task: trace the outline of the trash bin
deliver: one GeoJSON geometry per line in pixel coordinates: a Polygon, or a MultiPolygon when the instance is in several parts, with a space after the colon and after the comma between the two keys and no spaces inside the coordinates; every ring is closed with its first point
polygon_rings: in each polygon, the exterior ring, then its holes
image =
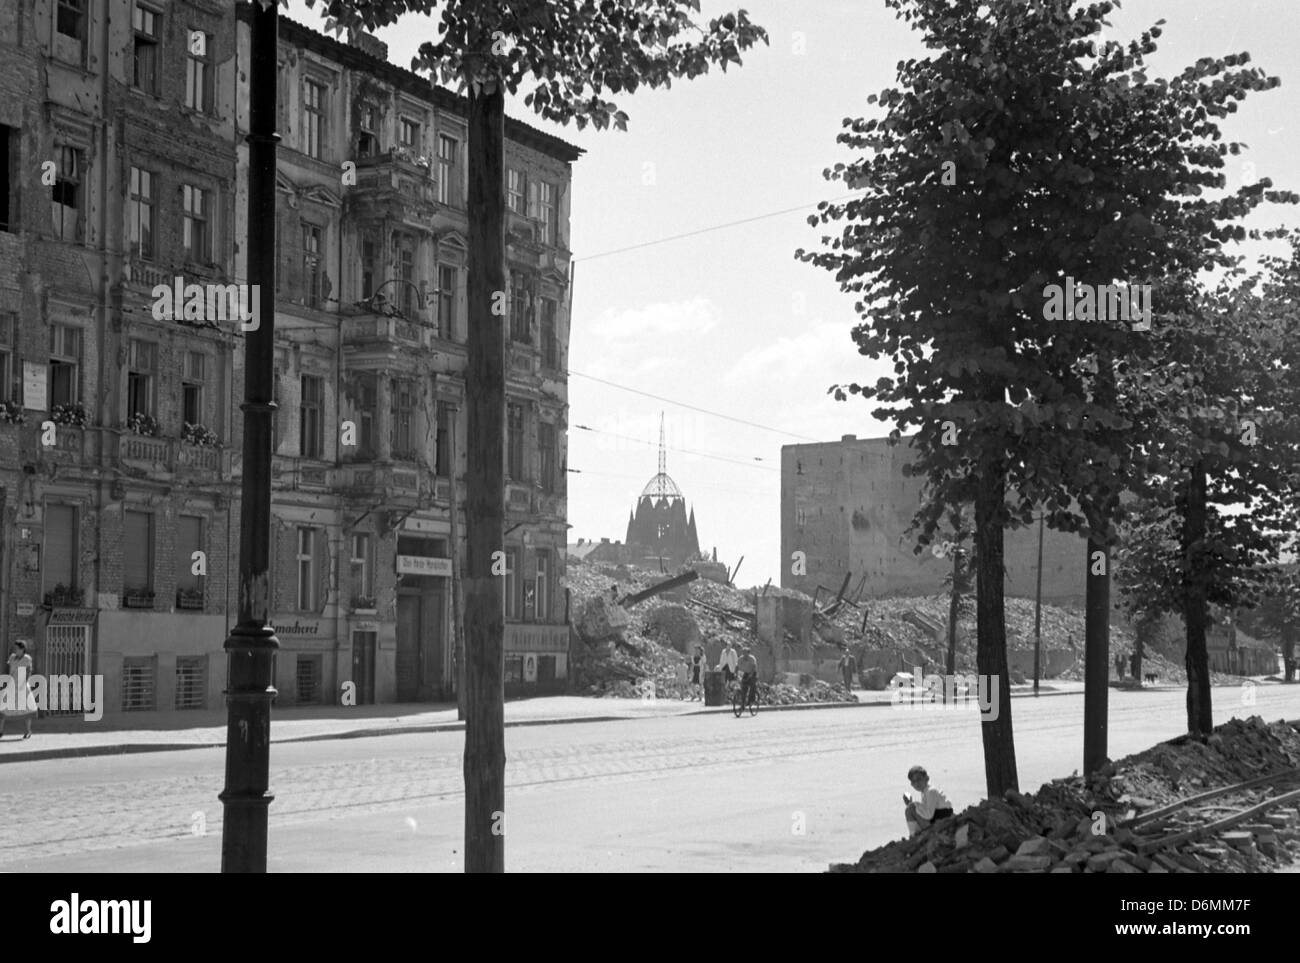
{"type": "Polygon", "coordinates": [[[724,674],[721,670],[706,670],[703,679],[705,702],[706,707],[727,705],[727,698],[724,674]]]}

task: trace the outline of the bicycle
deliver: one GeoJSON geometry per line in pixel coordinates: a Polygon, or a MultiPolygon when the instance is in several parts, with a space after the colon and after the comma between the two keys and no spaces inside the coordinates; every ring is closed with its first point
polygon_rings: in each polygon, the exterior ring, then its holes
{"type": "Polygon", "coordinates": [[[759,699],[757,680],[755,681],[751,695],[747,700],[743,682],[737,681],[732,683],[732,706],[735,717],[740,718],[748,707],[751,717],[757,714],[759,699]]]}

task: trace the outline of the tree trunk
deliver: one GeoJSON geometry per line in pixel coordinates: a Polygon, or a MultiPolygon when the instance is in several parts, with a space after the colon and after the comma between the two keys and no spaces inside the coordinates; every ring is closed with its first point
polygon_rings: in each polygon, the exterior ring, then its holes
{"type": "Polygon", "coordinates": [[[1085,682],[1083,771],[1086,777],[1096,773],[1106,762],[1108,751],[1107,725],[1109,668],[1110,562],[1108,549],[1104,543],[1090,538],[1087,543],[1085,625],[1085,682]]]}
{"type": "Polygon", "coordinates": [[[467,576],[464,581],[466,638],[466,727],[464,761],[465,805],[465,872],[504,872],[505,795],[503,609],[503,588],[499,573],[503,572],[504,522],[505,317],[493,313],[494,304],[502,304],[506,292],[503,182],[504,108],[502,91],[479,93],[469,92],[468,165],[469,182],[468,321],[467,431],[469,440],[467,471],[467,576]]]}
{"type": "Polygon", "coordinates": [[[1135,625],[1134,668],[1134,677],[1140,684],[1143,677],[1142,672],[1143,668],[1144,650],[1146,634],[1149,629],[1149,623],[1144,620],[1135,625]]]}
{"type": "Polygon", "coordinates": [[[1003,559],[1003,529],[999,514],[1004,507],[1005,493],[1005,477],[1000,468],[985,471],[975,498],[975,523],[977,582],[977,672],[989,679],[990,694],[994,683],[998,686],[992,705],[997,708],[996,718],[982,721],[981,728],[985,761],[987,791],[990,798],[1001,798],[1008,789],[1018,789],[1006,647],[1003,559]]]}
{"type": "Polygon", "coordinates": [[[1186,664],[1188,687],[1186,702],[1189,733],[1207,734],[1213,729],[1210,681],[1206,640],[1207,604],[1203,571],[1207,524],[1207,480],[1203,464],[1198,461],[1192,469],[1189,481],[1184,523],[1184,547],[1186,566],[1184,577],[1184,617],[1186,628],[1186,664]]]}
{"type": "Polygon", "coordinates": [[[458,443],[456,429],[459,407],[452,407],[448,421],[450,436],[448,446],[450,463],[448,470],[449,511],[452,573],[451,583],[452,593],[454,675],[457,701],[458,721],[464,721],[466,717],[463,574],[459,561],[460,543],[458,519],[459,507],[459,494],[456,476],[458,443]]]}
{"type": "Polygon", "coordinates": [[[960,557],[955,550],[953,556],[952,586],[948,616],[947,639],[947,648],[945,670],[948,676],[955,676],[955,658],[957,627],[960,599],[960,557]]]}
{"type": "Polygon", "coordinates": [[[1295,628],[1288,615],[1282,631],[1282,650],[1285,682],[1290,683],[1294,681],[1296,665],[1295,660],[1295,628]]]}

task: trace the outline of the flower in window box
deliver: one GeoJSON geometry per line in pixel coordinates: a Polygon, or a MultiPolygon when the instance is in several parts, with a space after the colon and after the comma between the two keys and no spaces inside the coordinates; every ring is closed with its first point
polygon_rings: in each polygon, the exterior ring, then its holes
{"type": "Polygon", "coordinates": [[[152,608],[154,604],[155,592],[143,587],[124,589],[124,602],[127,607],[140,608],[152,608]]]}
{"type": "Polygon", "coordinates": [[[5,423],[21,425],[25,423],[25,414],[22,405],[16,402],[10,401],[4,401],[0,403],[0,423],[5,423]]]}
{"type": "Polygon", "coordinates": [[[128,430],[138,435],[154,437],[158,435],[159,427],[157,420],[152,416],[136,411],[127,422],[128,430]]]}
{"type": "Polygon", "coordinates": [[[51,412],[51,420],[57,425],[84,427],[88,421],[84,406],[80,403],[68,405],[55,405],[51,412]]]}
{"type": "Polygon", "coordinates": [[[218,447],[220,442],[216,433],[199,424],[193,424],[186,422],[183,426],[182,437],[184,441],[195,446],[208,447],[218,447]]]}
{"type": "Polygon", "coordinates": [[[56,606],[81,606],[84,601],[84,590],[79,588],[66,586],[59,582],[45,597],[44,602],[47,607],[56,606]]]}
{"type": "Polygon", "coordinates": [[[177,590],[177,608],[182,609],[201,610],[204,606],[204,592],[200,589],[186,589],[182,588],[177,590]]]}

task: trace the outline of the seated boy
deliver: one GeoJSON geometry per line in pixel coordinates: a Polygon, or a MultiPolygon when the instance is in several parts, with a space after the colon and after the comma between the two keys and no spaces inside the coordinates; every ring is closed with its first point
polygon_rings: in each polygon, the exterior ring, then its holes
{"type": "Polygon", "coordinates": [[[913,766],[908,773],[908,779],[914,791],[911,795],[904,794],[903,798],[906,804],[905,815],[910,835],[914,835],[938,820],[951,817],[954,813],[950,802],[942,792],[929,786],[928,774],[922,766],[913,766]]]}

